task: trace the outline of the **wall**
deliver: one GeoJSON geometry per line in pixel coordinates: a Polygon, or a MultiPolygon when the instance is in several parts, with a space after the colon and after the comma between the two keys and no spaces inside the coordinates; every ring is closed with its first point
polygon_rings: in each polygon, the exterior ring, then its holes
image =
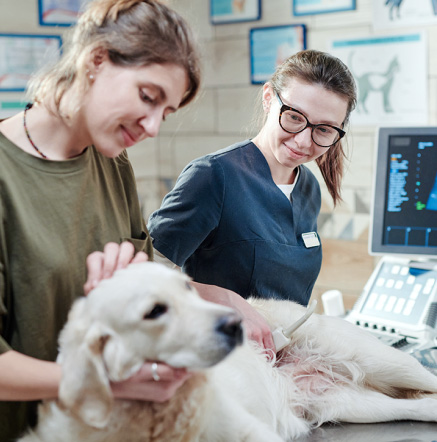
{"type": "MultiPolygon", "coordinates": [[[[162,198],[171,187],[181,170],[190,160],[256,134],[251,124],[254,111],[260,105],[258,97],[260,86],[250,85],[249,28],[296,23],[305,23],[307,27],[307,48],[328,50],[327,42],[334,38],[349,38],[375,34],[372,25],[372,0],[357,0],[357,9],[353,11],[298,17],[292,17],[291,0],[262,0],[262,20],[254,22],[227,24],[212,26],[209,20],[209,0],[171,0],[171,4],[191,23],[199,40],[203,59],[204,80],[202,90],[196,102],[172,116],[163,124],[160,136],[129,149],[129,153],[134,166],[145,217],[158,207],[162,198]]],[[[314,291],[314,296],[318,298],[323,291],[333,288],[343,290],[346,306],[350,307],[356,299],[375,266],[375,259],[367,254],[367,241],[373,170],[374,143],[376,128],[352,126],[348,131],[348,146],[350,161],[343,185],[344,202],[334,210],[326,189],[322,183],[323,203],[319,224],[324,247],[324,257],[322,270],[314,291]]],[[[45,33],[62,33],[63,29],[38,26],[37,0],[0,0],[0,32],[45,33]]],[[[429,26],[424,28],[428,36],[429,63],[428,67],[429,107],[429,124],[437,124],[436,88],[437,82],[437,26],[429,26]]],[[[0,99],[10,99],[21,94],[0,94],[0,99]]],[[[402,32],[416,31],[419,29],[403,28],[402,32]]],[[[312,167],[313,171],[321,178],[316,168],[312,167]]]]}

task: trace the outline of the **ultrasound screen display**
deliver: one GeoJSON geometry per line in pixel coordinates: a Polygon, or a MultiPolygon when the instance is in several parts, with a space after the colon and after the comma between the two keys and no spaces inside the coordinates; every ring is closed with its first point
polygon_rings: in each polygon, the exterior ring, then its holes
{"type": "Polygon", "coordinates": [[[423,248],[425,253],[427,248],[437,248],[437,135],[391,135],[388,140],[388,160],[386,166],[385,203],[382,244],[386,246],[423,248]]]}

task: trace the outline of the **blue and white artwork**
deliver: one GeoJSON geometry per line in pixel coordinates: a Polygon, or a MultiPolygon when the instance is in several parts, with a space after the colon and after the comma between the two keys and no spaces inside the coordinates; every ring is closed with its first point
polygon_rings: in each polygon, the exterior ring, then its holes
{"type": "Polygon", "coordinates": [[[306,26],[302,24],[297,25],[288,25],[271,27],[253,28],[250,31],[251,67],[251,80],[252,84],[259,84],[268,81],[278,65],[285,61],[288,57],[297,52],[306,48],[306,26]]]}
{"type": "Polygon", "coordinates": [[[89,0],[38,0],[39,6],[39,21],[41,26],[69,26],[77,22],[81,9],[89,0]]]}
{"type": "Polygon", "coordinates": [[[373,0],[373,21],[375,29],[380,29],[400,27],[426,25],[433,25],[437,24],[437,0],[373,0]]]}
{"type": "Polygon", "coordinates": [[[261,14],[261,0],[210,0],[210,16],[212,24],[222,24],[236,22],[260,20],[261,14]]]}
{"type": "Polygon", "coordinates": [[[421,33],[377,36],[367,36],[359,38],[332,41],[329,52],[338,57],[348,66],[356,81],[358,92],[357,109],[351,114],[351,121],[356,125],[405,126],[424,125],[428,123],[427,53],[426,34],[421,33]]]}
{"type": "Polygon", "coordinates": [[[328,13],[346,11],[352,10],[356,9],[356,0],[292,0],[293,8],[293,15],[297,16],[306,15],[310,15],[328,13]]]}
{"type": "Polygon", "coordinates": [[[28,82],[33,74],[42,67],[57,61],[60,56],[60,49],[62,42],[61,37],[56,35],[24,34],[0,34],[0,91],[15,92],[24,91],[28,82]]]}

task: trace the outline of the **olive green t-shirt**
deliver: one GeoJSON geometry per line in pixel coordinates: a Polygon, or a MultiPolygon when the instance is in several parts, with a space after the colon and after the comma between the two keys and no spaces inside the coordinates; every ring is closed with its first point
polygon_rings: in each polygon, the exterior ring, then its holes
{"type": "MultiPolygon", "coordinates": [[[[67,161],[50,161],[30,155],[20,149],[0,133],[0,354],[12,349],[30,356],[51,361],[56,360],[58,335],[66,320],[68,312],[74,300],[83,294],[83,285],[86,280],[86,256],[96,250],[103,250],[103,246],[110,241],[119,243],[126,239],[133,242],[137,250],[143,250],[152,255],[152,249],[150,239],[142,218],[132,169],[125,152],[116,159],[105,158],[91,146],[80,156],[67,161]]],[[[35,403],[0,402],[0,442],[10,442],[35,420],[35,403]]]]}

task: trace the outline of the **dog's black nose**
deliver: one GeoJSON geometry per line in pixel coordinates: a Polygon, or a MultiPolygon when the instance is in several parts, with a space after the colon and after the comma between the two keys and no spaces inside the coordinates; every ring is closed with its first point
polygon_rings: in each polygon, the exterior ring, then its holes
{"type": "Polygon", "coordinates": [[[220,319],[217,324],[216,331],[226,338],[229,344],[234,347],[241,344],[243,341],[243,330],[240,317],[234,315],[226,316],[220,319]]]}

